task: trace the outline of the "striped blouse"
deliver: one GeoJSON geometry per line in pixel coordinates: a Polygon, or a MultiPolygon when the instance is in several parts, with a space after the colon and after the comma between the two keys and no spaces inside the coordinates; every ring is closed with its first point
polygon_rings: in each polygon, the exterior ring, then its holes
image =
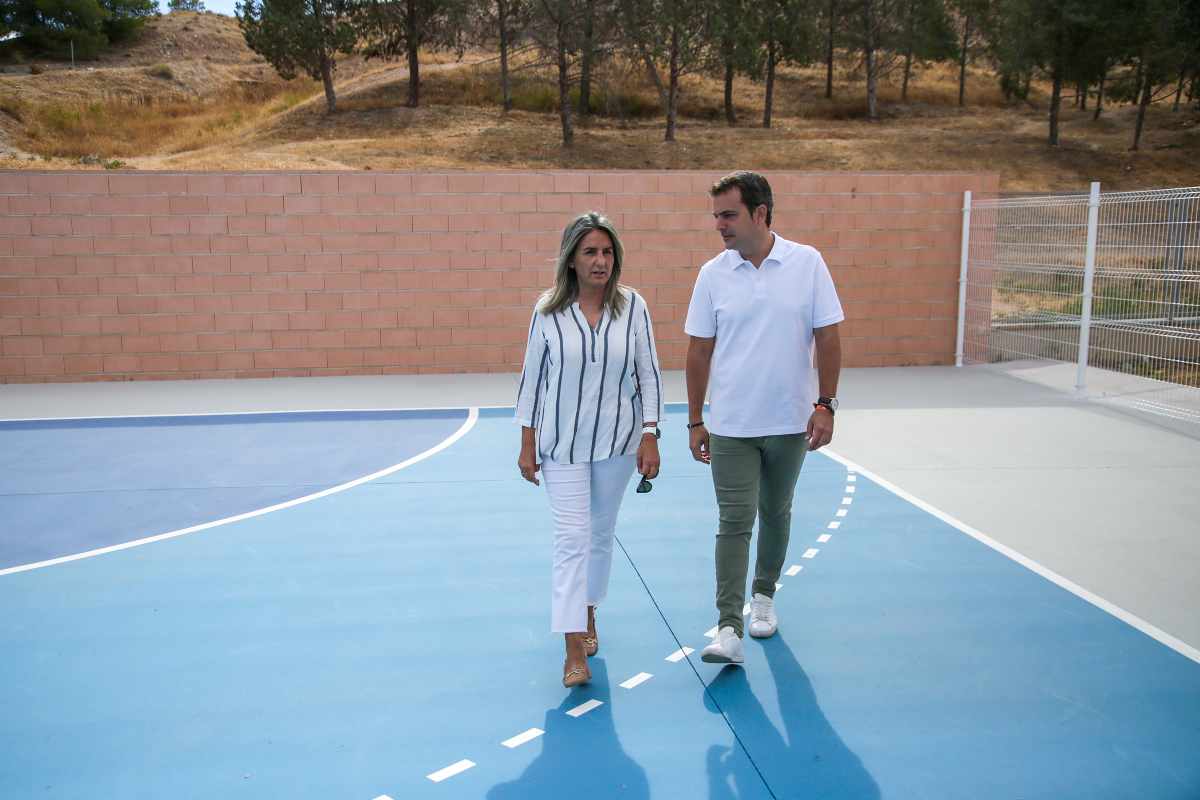
{"type": "Polygon", "coordinates": [[[649,314],[644,300],[633,290],[622,290],[627,302],[621,314],[614,317],[606,305],[596,326],[593,330],[576,302],[555,314],[544,314],[535,308],[532,316],[515,417],[521,425],[535,428],[539,459],[576,464],[636,453],[643,420],[660,421],[662,410],[662,381],[649,314]]]}

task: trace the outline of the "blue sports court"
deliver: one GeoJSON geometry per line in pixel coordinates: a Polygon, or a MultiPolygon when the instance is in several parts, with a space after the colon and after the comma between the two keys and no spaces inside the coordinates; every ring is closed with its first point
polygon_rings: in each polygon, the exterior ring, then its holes
{"type": "MultiPolygon", "coordinates": [[[[746,640],[746,669],[703,664],[697,657],[712,626],[714,500],[707,468],[687,457],[684,407],[670,404],[663,428],[663,473],[646,496],[630,490],[622,509],[609,599],[596,615],[602,641],[590,685],[569,691],[561,687],[562,638],[548,634],[550,520],[544,492],[523,482],[515,469],[517,434],[509,409],[478,402],[465,391],[415,408],[142,414],[10,418],[0,425],[0,791],[7,798],[347,798],[772,798],[1177,799],[1200,798],[1200,659],[1195,648],[911,494],[839,448],[809,455],[797,490],[788,568],[777,595],[781,633],[769,641],[746,640]]],[[[1147,424],[1065,404],[1000,374],[955,378],[952,370],[928,370],[932,380],[984,381],[960,410],[979,426],[1000,425],[999,440],[1023,435],[1003,421],[1040,406],[1046,424],[1064,430],[1058,415],[1084,415],[1116,434],[1147,424]]],[[[925,424],[893,381],[890,407],[846,409],[847,446],[871,452],[848,431],[879,425],[896,437],[925,424]]],[[[994,485],[968,477],[984,510],[1000,493],[1032,519],[1039,501],[1016,491],[999,454],[970,450],[993,470],[994,485]]],[[[904,475],[936,468],[936,450],[968,423],[955,411],[904,475]]],[[[1141,437],[1174,436],[1183,466],[1195,469],[1195,441],[1151,429],[1141,437]]],[[[847,385],[892,378],[850,370],[847,385]]],[[[1155,532],[1136,533],[1153,548],[1155,532]]]]}

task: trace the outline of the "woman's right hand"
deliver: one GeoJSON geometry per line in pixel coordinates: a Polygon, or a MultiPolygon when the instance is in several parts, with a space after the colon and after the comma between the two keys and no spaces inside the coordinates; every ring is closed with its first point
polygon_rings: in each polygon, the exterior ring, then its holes
{"type": "Polygon", "coordinates": [[[533,447],[523,444],[518,460],[518,467],[523,478],[535,485],[541,485],[536,475],[540,468],[540,464],[537,463],[535,451],[533,447]]]}

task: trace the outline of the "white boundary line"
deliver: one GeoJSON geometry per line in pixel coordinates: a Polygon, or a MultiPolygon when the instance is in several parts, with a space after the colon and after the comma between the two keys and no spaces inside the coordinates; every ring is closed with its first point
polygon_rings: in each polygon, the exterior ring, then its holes
{"type": "MultiPolygon", "coordinates": [[[[219,412],[189,412],[150,414],[110,415],[69,417],[13,418],[1,418],[0,424],[10,423],[109,420],[224,417],[231,416],[253,416],[276,415],[372,413],[436,411],[461,411],[468,406],[453,406],[357,408],[246,410],[219,412]]],[[[511,409],[512,405],[478,405],[468,407],[476,410],[511,409]]]]}
{"type": "Polygon", "coordinates": [[[1140,631],[1196,663],[1200,663],[1200,651],[1130,612],[1087,590],[1055,572],[907,492],[894,484],[827,448],[821,448],[823,453],[852,471],[859,473],[906,501],[952,526],[992,549],[1140,631]]]}
{"type": "Polygon", "coordinates": [[[58,558],[1,569],[0,576],[17,573],[97,556],[181,536],[267,514],[348,490],[362,484],[388,475],[413,465],[432,456],[454,444],[471,430],[478,420],[478,407],[470,407],[466,419],[457,431],[436,445],[402,462],[354,480],[305,496],[256,510],[190,527],[58,558]]]}

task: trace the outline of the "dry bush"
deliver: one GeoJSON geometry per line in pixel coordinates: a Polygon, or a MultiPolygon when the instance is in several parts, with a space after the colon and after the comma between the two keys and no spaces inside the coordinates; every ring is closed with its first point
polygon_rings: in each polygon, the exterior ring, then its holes
{"type": "MultiPolygon", "coordinates": [[[[639,80],[621,61],[610,61],[599,64],[593,75],[589,106],[590,112],[595,116],[621,118],[647,118],[659,113],[658,101],[653,90],[645,80],[639,80]]],[[[458,68],[431,73],[422,82],[423,102],[440,105],[487,107],[501,107],[502,92],[498,62],[489,61],[478,65],[464,65],[458,68]]],[[[559,108],[557,74],[554,68],[527,59],[523,62],[518,61],[510,70],[511,93],[515,110],[557,115],[559,108]]],[[[571,89],[570,102],[577,110],[579,102],[579,89],[577,85],[571,89]]]]}
{"type": "Polygon", "coordinates": [[[201,101],[180,99],[159,100],[151,96],[113,98],[94,102],[52,102],[21,110],[25,123],[25,148],[44,156],[74,158],[98,153],[118,157],[130,157],[155,153],[175,153],[212,145],[271,115],[295,105],[313,94],[316,86],[308,81],[272,84],[273,92],[262,86],[236,85],[201,101]]]}

